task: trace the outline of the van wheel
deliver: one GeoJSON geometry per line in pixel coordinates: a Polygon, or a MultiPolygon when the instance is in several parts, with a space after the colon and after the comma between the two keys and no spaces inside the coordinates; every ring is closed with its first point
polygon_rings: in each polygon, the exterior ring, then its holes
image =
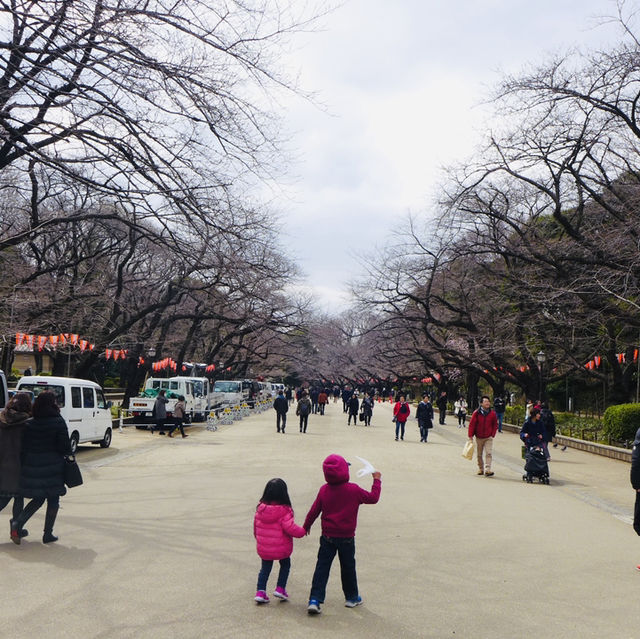
{"type": "Polygon", "coordinates": [[[110,446],[112,439],[112,430],[109,426],[105,432],[104,438],[99,442],[101,448],[107,448],[110,446]]]}
{"type": "Polygon", "coordinates": [[[70,443],[72,454],[76,455],[75,454],[77,450],[79,441],[79,435],[77,431],[74,431],[71,436],[70,439],[70,443]]]}

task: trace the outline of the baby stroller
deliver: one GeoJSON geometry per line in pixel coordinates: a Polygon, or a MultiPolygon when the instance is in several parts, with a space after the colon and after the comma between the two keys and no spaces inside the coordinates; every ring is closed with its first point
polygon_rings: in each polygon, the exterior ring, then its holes
{"type": "Polygon", "coordinates": [[[534,478],[538,478],[540,483],[549,485],[549,470],[545,452],[541,447],[532,447],[527,449],[525,457],[525,474],[521,478],[528,483],[533,483],[534,478]]]}

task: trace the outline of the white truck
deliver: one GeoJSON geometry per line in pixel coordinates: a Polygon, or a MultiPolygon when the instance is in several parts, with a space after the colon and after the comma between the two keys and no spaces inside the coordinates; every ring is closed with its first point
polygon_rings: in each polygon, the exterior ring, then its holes
{"type": "Polygon", "coordinates": [[[214,383],[213,391],[211,395],[211,407],[216,408],[246,403],[253,406],[260,395],[260,387],[258,382],[251,380],[219,380],[214,383]]]}
{"type": "Polygon", "coordinates": [[[143,393],[140,396],[130,399],[129,410],[136,424],[140,426],[154,423],[153,408],[159,391],[164,389],[168,402],[166,406],[168,420],[171,420],[174,407],[180,394],[185,397],[185,413],[195,421],[203,421],[209,408],[209,398],[204,392],[204,387],[199,383],[200,378],[175,377],[171,378],[152,378],[147,379],[143,393]]]}

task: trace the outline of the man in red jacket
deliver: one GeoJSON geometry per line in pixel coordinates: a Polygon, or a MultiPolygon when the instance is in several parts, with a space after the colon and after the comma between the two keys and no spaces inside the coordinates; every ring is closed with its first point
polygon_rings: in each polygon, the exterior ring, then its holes
{"type": "Polygon", "coordinates": [[[491,401],[489,397],[485,395],[481,397],[481,405],[473,414],[469,423],[468,432],[469,439],[473,439],[474,435],[476,439],[477,459],[479,469],[477,473],[479,475],[493,476],[495,472],[491,471],[493,441],[498,429],[497,414],[491,409],[491,401]]]}

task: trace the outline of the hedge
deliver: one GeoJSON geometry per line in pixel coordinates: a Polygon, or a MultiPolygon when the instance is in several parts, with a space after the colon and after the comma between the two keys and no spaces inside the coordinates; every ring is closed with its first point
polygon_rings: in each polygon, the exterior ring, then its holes
{"type": "Polygon", "coordinates": [[[637,431],[640,427],[640,404],[621,404],[608,407],[604,413],[603,420],[604,432],[606,436],[619,441],[626,440],[633,440],[637,431]]]}

